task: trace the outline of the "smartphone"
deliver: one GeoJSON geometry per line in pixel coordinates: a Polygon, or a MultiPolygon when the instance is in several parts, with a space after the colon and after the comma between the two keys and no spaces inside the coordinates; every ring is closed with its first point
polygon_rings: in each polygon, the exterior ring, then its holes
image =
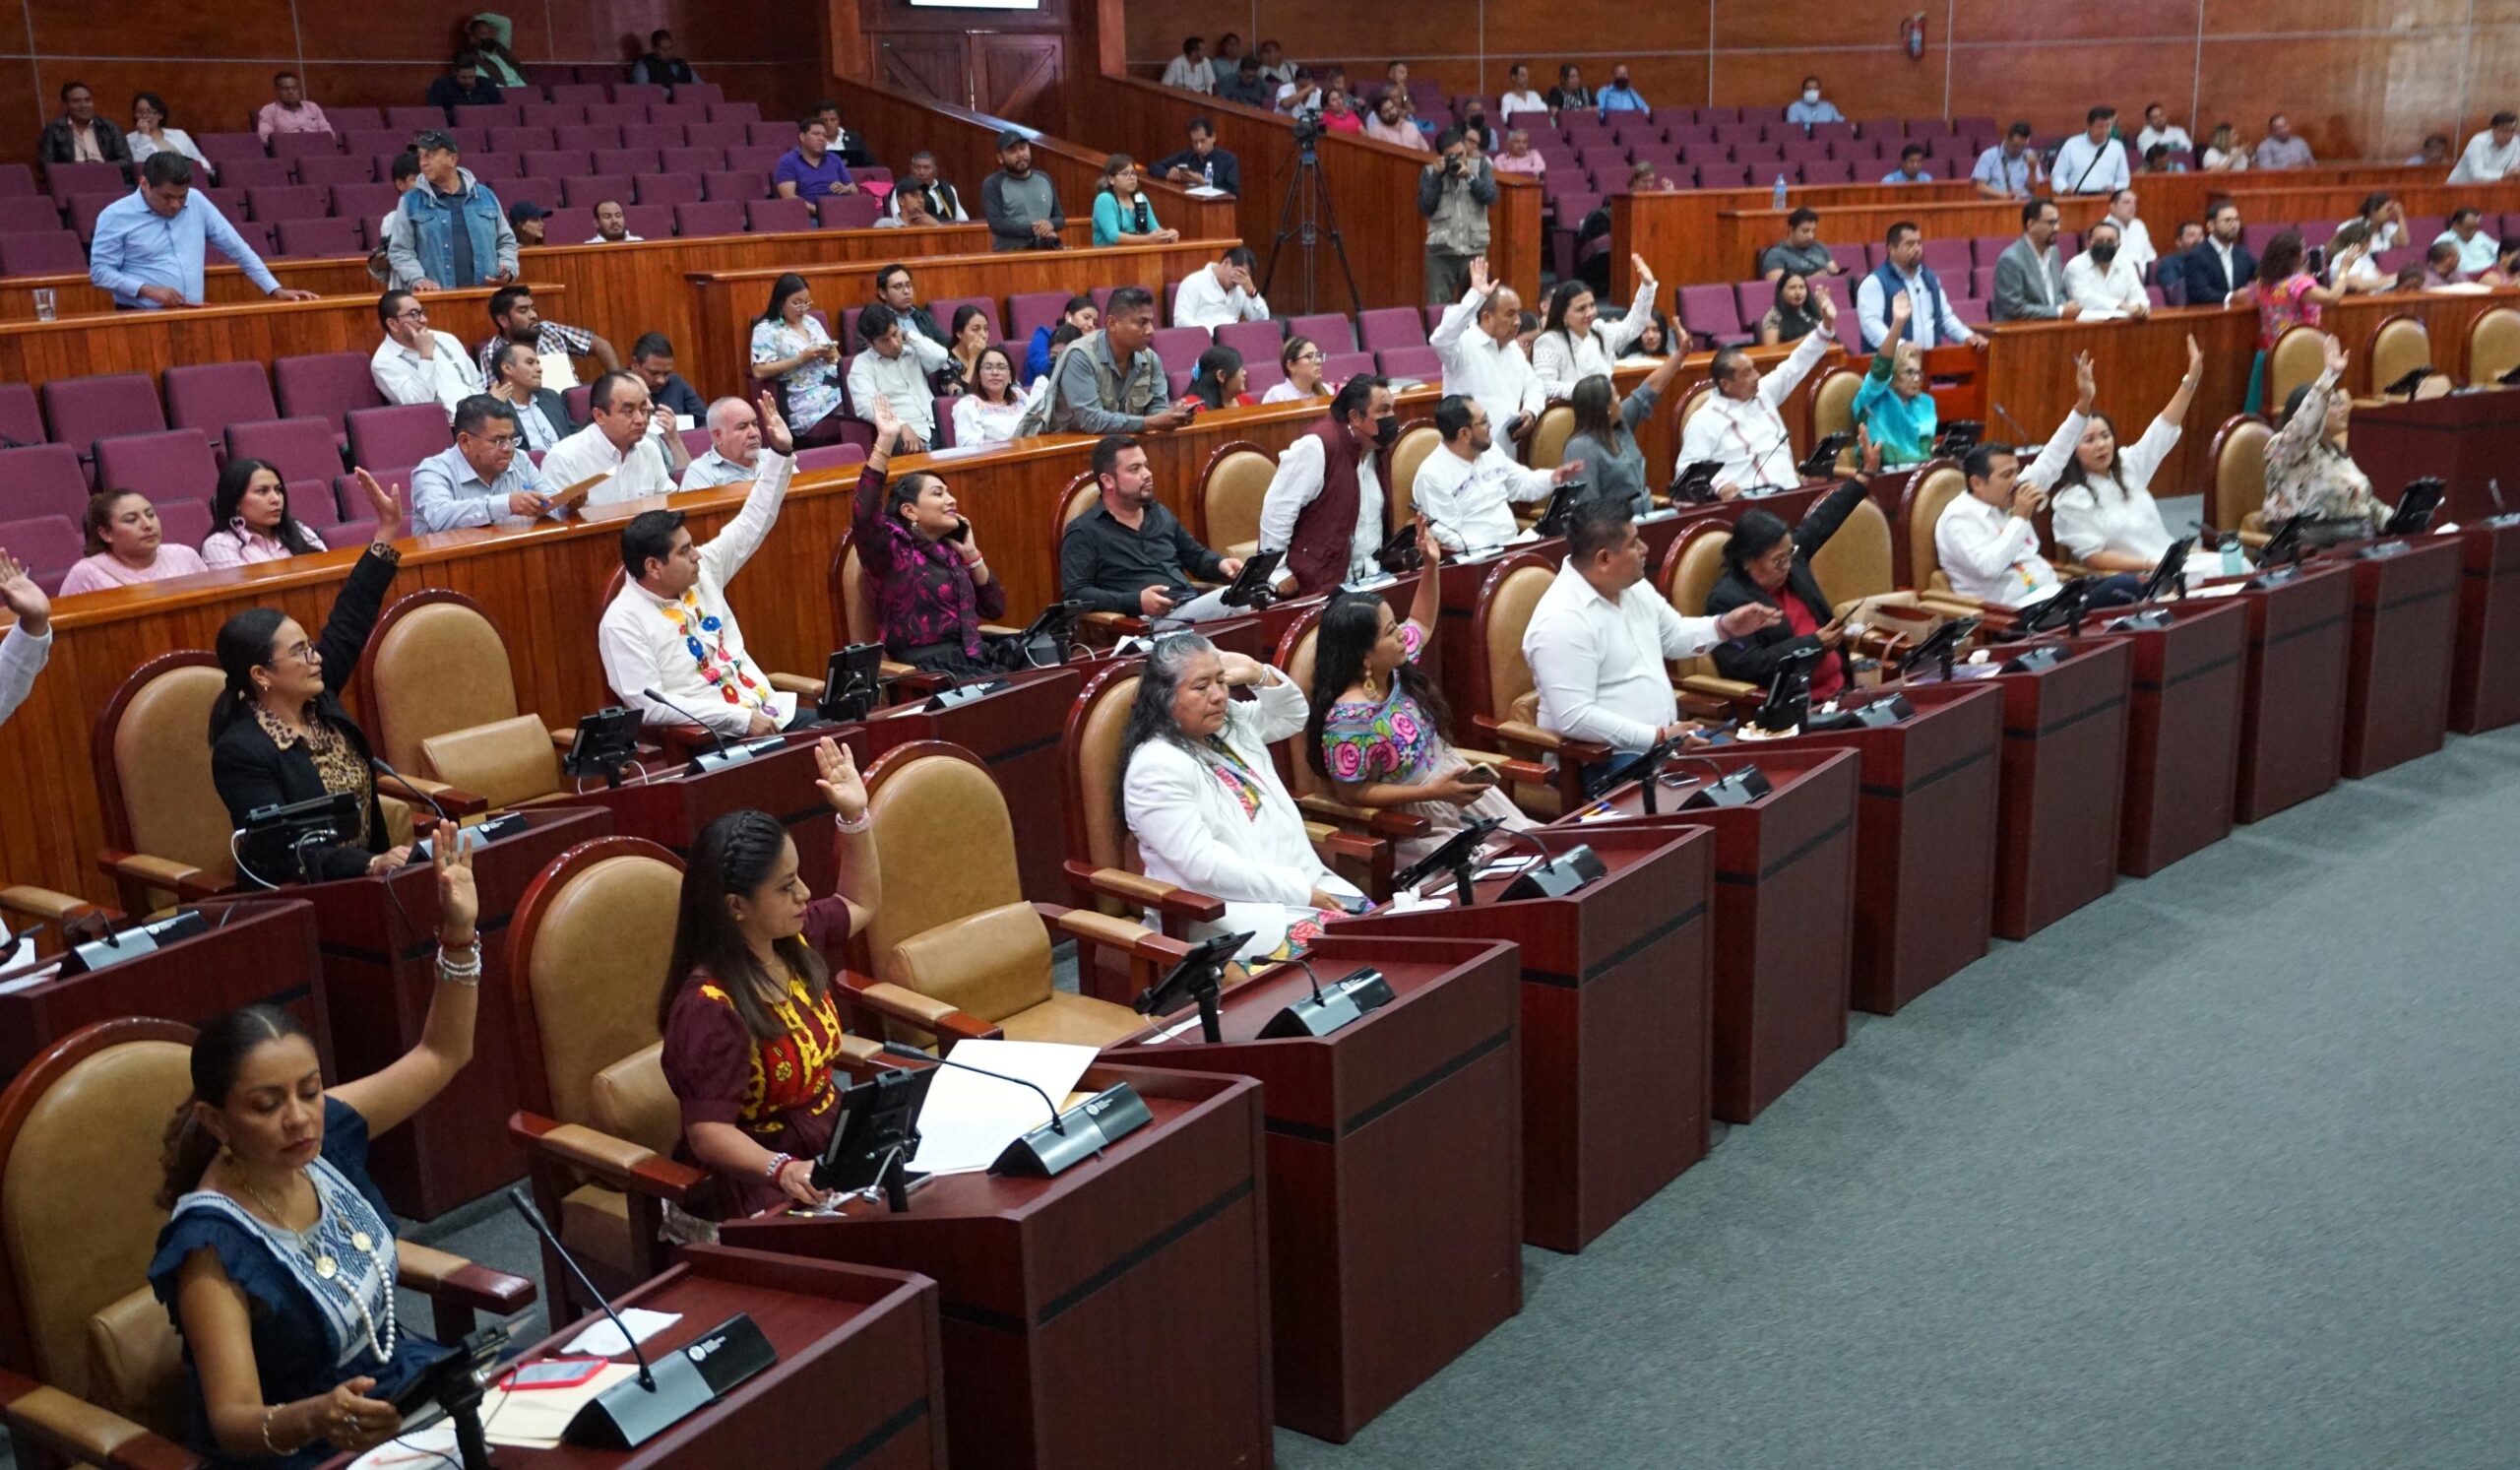
{"type": "Polygon", "coordinates": [[[564,1359],[543,1361],[523,1365],[501,1379],[498,1386],[504,1389],[518,1391],[574,1387],[591,1380],[607,1365],[606,1360],[598,1358],[564,1359]]]}
{"type": "Polygon", "coordinates": [[[1459,780],[1468,784],[1492,787],[1498,784],[1499,776],[1493,767],[1474,762],[1458,775],[1459,780]]]}
{"type": "Polygon", "coordinates": [[[968,543],[970,537],[970,527],[968,519],[958,517],[956,528],[945,535],[942,539],[960,543],[968,543]]]}

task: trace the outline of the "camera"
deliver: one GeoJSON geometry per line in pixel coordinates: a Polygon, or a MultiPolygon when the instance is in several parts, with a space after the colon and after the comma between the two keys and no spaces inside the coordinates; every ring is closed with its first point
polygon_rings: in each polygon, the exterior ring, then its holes
{"type": "Polygon", "coordinates": [[[1322,130],[1322,112],[1319,105],[1298,109],[1292,116],[1294,140],[1299,149],[1312,150],[1316,145],[1322,130]]]}

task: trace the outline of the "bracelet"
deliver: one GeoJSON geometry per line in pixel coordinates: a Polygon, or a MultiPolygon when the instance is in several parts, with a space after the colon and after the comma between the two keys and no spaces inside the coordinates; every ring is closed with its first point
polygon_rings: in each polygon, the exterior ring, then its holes
{"type": "Polygon", "coordinates": [[[263,1412],[261,1426],[261,1436],[267,1450],[275,1457],[283,1456],[292,1452],[280,1448],[272,1438],[272,1425],[279,1406],[267,1406],[263,1412]]]}
{"type": "Polygon", "coordinates": [[[765,1172],[768,1179],[774,1182],[778,1181],[780,1174],[788,1164],[794,1162],[793,1156],[784,1151],[773,1154],[765,1172]]]}
{"type": "Polygon", "coordinates": [[[456,959],[446,945],[440,944],[436,962],[438,977],[441,982],[476,988],[483,974],[483,961],[476,941],[472,946],[469,946],[470,960],[456,959]]]}
{"type": "Polygon", "coordinates": [[[838,830],[843,833],[854,835],[866,831],[871,823],[871,814],[863,810],[853,822],[843,814],[835,810],[835,819],[838,830]]]}

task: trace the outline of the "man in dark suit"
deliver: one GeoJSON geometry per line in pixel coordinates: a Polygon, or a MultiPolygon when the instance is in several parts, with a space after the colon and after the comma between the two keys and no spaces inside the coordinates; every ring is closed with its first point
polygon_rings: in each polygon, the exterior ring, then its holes
{"type": "Polygon", "coordinates": [[[1232,153],[1217,148],[1213,122],[1205,116],[1192,118],[1187,125],[1188,147],[1154,163],[1153,174],[1185,187],[1212,186],[1231,196],[1240,194],[1239,162],[1232,153]]]}
{"type": "Polygon", "coordinates": [[[2206,238],[2187,254],[2182,271],[2187,305],[2218,306],[2225,303],[2230,295],[2255,278],[2256,258],[2241,241],[2242,224],[2236,205],[2225,198],[2209,203],[2206,238]]]}
{"type": "Polygon", "coordinates": [[[93,91],[86,84],[71,80],[59,90],[64,112],[47,123],[39,137],[36,159],[44,164],[95,161],[129,163],[128,146],[114,123],[98,115],[93,91]]]}
{"type": "Polygon", "coordinates": [[[2160,255],[2153,268],[2153,284],[2163,290],[2170,305],[2180,306],[2187,304],[2185,272],[2188,252],[2203,242],[2203,226],[2195,221],[2181,222],[2172,246],[2160,255]]]}

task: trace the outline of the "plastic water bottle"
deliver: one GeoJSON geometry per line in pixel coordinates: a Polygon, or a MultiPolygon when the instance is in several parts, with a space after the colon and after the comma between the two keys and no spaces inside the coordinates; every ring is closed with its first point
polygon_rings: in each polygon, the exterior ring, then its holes
{"type": "Polygon", "coordinates": [[[1203,174],[1205,185],[1212,188],[1215,186],[1215,166],[1212,157],[1203,162],[1203,174]]]}
{"type": "Polygon", "coordinates": [[[2222,570],[2224,575],[2231,576],[2243,575],[2250,569],[2242,551],[2239,539],[2236,534],[2223,538],[2221,544],[2222,570]]]}
{"type": "Polygon", "coordinates": [[[1788,207],[1788,183],[1784,174],[1780,172],[1775,179],[1772,195],[1772,209],[1781,212],[1788,207]]]}

